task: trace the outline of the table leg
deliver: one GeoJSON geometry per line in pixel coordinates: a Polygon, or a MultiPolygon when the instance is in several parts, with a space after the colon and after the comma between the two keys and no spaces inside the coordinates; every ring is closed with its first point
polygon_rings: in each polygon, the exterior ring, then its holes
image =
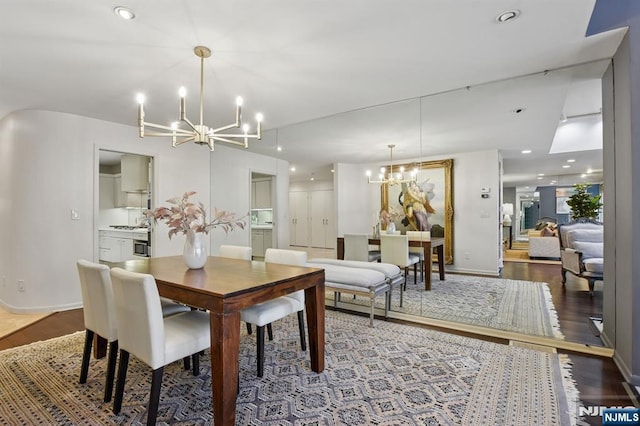
{"type": "Polygon", "coordinates": [[[309,338],[309,343],[311,367],[313,371],[319,373],[324,370],[325,355],[324,351],[325,347],[325,293],[324,274],[316,275],[312,278],[316,281],[316,285],[305,289],[305,303],[307,318],[309,338]]]}
{"type": "Polygon", "coordinates": [[[441,245],[437,247],[436,248],[438,262],[439,276],[439,277],[441,281],[445,281],[445,276],[444,255],[444,247],[445,246],[441,245]]]}
{"type": "Polygon", "coordinates": [[[424,256],[424,260],[425,274],[424,278],[425,288],[426,292],[431,290],[431,282],[432,260],[432,250],[430,242],[424,242],[423,244],[424,256]]]}
{"type": "Polygon", "coordinates": [[[238,369],[240,329],[240,315],[238,311],[225,314],[210,312],[211,352],[211,375],[214,425],[218,426],[235,424],[235,414],[238,385],[238,369]]]}
{"type": "Polygon", "coordinates": [[[336,249],[337,259],[343,260],[344,258],[344,239],[342,238],[338,238],[337,241],[337,251],[336,249]]]}
{"type": "Polygon", "coordinates": [[[94,356],[96,359],[100,359],[106,356],[107,352],[107,347],[108,343],[107,339],[102,337],[95,333],[94,337],[94,341],[93,348],[94,356]]]}

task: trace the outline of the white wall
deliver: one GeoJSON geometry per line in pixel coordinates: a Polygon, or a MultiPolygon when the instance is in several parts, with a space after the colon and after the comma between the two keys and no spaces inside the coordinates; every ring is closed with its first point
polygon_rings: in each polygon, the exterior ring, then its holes
{"type": "MultiPolygon", "coordinates": [[[[106,149],[151,156],[155,159],[153,194],[157,203],[189,190],[197,191],[197,200],[209,206],[209,155],[202,155],[203,148],[195,145],[172,148],[169,140],[157,138],[138,139],[136,128],[68,114],[44,111],[18,111],[0,120],[0,142],[2,182],[0,186],[0,221],[8,226],[2,226],[0,253],[0,305],[11,312],[31,312],[59,310],[81,306],[81,298],[75,263],[79,258],[97,261],[98,195],[98,149],[106,149]],[[18,292],[17,280],[25,280],[25,292],[18,292]],[[71,209],[79,211],[80,220],[71,220],[71,209]]],[[[183,238],[175,237],[169,242],[164,225],[158,225],[154,245],[155,255],[172,255],[181,253],[184,242],[183,238]]]]}
{"type": "Polygon", "coordinates": [[[346,233],[361,233],[372,234],[373,228],[379,221],[379,214],[381,206],[381,196],[380,185],[368,184],[365,171],[373,167],[367,164],[350,164],[340,163],[335,165],[335,196],[338,221],[337,232],[338,236],[342,236],[346,233]]]}

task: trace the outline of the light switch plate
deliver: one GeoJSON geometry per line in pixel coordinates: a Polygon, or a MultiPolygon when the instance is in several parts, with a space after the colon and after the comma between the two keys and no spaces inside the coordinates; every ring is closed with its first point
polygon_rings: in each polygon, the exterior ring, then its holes
{"type": "Polygon", "coordinates": [[[71,220],[80,220],[79,214],[77,210],[73,209],[71,211],[71,220]]]}

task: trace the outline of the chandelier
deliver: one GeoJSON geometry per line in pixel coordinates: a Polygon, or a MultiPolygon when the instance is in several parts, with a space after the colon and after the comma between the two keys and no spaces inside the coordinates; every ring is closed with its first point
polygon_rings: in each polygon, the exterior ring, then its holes
{"type": "Polygon", "coordinates": [[[386,167],[381,167],[380,172],[378,176],[378,180],[371,180],[371,172],[367,170],[366,174],[368,178],[368,182],[371,184],[383,184],[394,185],[398,184],[411,182],[416,180],[417,170],[415,169],[412,171],[409,179],[404,179],[404,167],[401,166],[399,173],[394,174],[392,162],[393,162],[393,148],[396,146],[393,144],[389,144],[388,147],[390,150],[390,162],[389,171],[388,175],[385,175],[386,171],[386,167]]]}
{"type": "Polygon", "coordinates": [[[256,114],[257,128],[256,132],[251,134],[248,124],[242,124],[241,108],[243,101],[241,97],[237,97],[236,104],[235,123],[216,128],[211,128],[203,123],[203,109],[204,100],[203,96],[204,80],[204,60],[211,56],[211,50],[203,46],[195,46],[194,51],[195,55],[200,58],[200,101],[199,124],[194,124],[186,117],[186,91],[184,87],[179,89],[180,103],[180,122],[174,122],[169,126],[156,124],[144,121],[144,95],[137,94],[139,135],[142,139],[146,136],[172,137],[173,147],[192,141],[201,145],[208,145],[212,152],[214,148],[214,141],[237,145],[248,148],[248,139],[261,139],[261,125],[263,117],[260,113],[256,114]],[[234,128],[242,127],[242,133],[221,133],[234,128]],[[145,126],[159,130],[158,132],[145,132],[145,126]],[[186,128],[180,127],[180,123],[186,123],[186,128]]]}

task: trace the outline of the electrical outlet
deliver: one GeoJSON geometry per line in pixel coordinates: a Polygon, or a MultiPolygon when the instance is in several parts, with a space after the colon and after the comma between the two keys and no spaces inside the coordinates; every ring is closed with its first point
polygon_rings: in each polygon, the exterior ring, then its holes
{"type": "Polygon", "coordinates": [[[19,280],[17,281],[18,285],[18,291],[20,292],[24,292],[25,290],[25,280],[19,280]]]}

